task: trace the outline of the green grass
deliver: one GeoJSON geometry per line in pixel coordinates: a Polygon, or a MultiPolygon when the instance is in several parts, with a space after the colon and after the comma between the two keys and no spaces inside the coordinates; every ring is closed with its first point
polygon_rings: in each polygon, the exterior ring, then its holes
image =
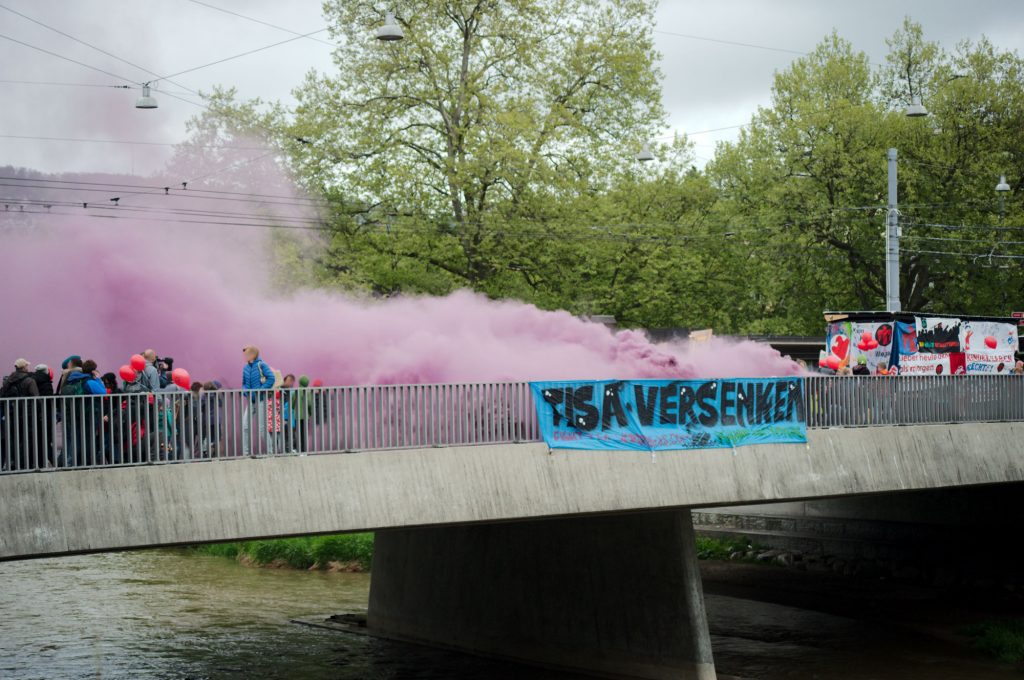
{"type": "Polygon", "coordinates": [[[1013,664],[1024,662],[1024,619],[1017,618],[997,621],[991,621],[967,627],[964,632],[971,638],[972,646],[976,649],[1004,663],[1013,664]]]}
{"type": "Polygon", "coordinates": [[[751,550],[757,551],[762,548],[754,544],[746,538],[723,539],[697,535],[696,539],[698,559],[709,560],[728,560],[731,554],[738,552],[745,553],[751,550]]]}
{"type": "Polygon", "coordinates": [[[314,536],[267,540],[211,544],[193,547],[197,553],[239,560],[246,559],[257,565],[286,565],[296,569],[327,568],[330,561],[357,565],[362,571],[369,571],[372,565],[373,549],[373,534],[369,533],[314,536]]]}

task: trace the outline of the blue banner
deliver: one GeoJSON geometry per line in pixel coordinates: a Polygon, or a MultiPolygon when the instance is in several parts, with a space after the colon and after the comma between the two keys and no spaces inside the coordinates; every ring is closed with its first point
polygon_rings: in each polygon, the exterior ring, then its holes
{"type": "Polygon", "coordinates": [[[806,421],[803,404],[804,382],[802,378],[767,378],[670,381],[660,380],[632,380],[541,382],[531,383],[542,436],[551,448],[595,450],[642,450],[646,451],[709,448],[729,448],[753,444],[806,442],[806,421]]]}

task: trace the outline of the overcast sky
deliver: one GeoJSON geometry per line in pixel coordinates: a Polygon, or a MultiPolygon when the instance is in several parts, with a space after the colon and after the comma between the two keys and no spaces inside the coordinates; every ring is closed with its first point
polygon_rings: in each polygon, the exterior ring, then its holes
{"type": "MultiPolygon", "coordinates": [[[[870,0],[835,2],[820,0],[663,0],[657,14],[657,46],[663,57],[664,99],[673,129],[690,133],[745,123],[757,106],[768,102],[773,71],[784,68],[797,55],[671,35],[678,33],[808,52],[833,27],[876,61],[885,56],[885,40],[908,14],[923,24],[928,37],[950,48],[962,39],[988,35],[998,46],[1015,49],[1024,42],[1024,3],[1013,0],[870,0]]],[[[8,82],[13,80],[102,85],[114,85],[143,81],[152,76],[0,8],[0,34],[109,71],[110,77],[0,37],[0,165],[23,166],[50,172],[91,171],[149,174],[162,165],[173,143],[185,137],[185,121],[201,109],[158,91],[159,109],[147,111],[133,109],[138,91],[99,87],[43,85],[8,82]],[[71,138],[96,141],[56,141],[13,137],[71,138]]],[[[211,9],[189,0],[0,0],[0,4],[90,43],[159,75],[167,75],[289,38],[292,34],[211,9]]],[[[290,91],[310,68],[330,70],[330,46],[310,39],[301,39],[173,79],[194,91],[220,84],[237,86],[241,96],[291,101],[290,91]]],[[[202,0],[303,34],[324,27],[319,0],[202,0]]],[[[733,138],[736,130],[693,134],[698,157],[711,157],[716,140],[733,138]]],[[[194,96],[164,82],[159,86],[193,100],[194,96]]]]}

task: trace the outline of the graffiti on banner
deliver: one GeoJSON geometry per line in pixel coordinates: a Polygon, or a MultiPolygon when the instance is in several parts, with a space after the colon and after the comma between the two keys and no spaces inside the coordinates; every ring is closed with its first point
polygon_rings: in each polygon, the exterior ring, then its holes
{"type": "Polygon", "coordinates": [[[956,318],[926,317],[916,317],[916,338],[919,352],[936,354],[955,353],[961,352],[961,320],[956,318]]]}
{"type": "Polygon", "coordinates": [[[550,448],[594,450],[661,450],[735,447],[754,444],[806,442],[806,421],[803,405],[803,378],[767,378],[678,381],[642,380],[531,382],[541,434],[550,448]]]}

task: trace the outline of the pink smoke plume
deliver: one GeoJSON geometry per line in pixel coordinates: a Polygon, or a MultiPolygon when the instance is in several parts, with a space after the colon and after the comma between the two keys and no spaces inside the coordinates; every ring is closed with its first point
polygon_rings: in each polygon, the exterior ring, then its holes
{"type": "MultiPolygon", "coordinates": [[[[7,367],[19,356],[55,367],[70,353],[96,359],[102,371],[116,371],[132,354],[150,347],[188,370],[194,380],[220,379],[227,387],[240,384],[243,345],[258,344],[269,365],[286,373],[305,374],[332,384],[417,383],[555,379],[760,376],[799,374],[799,366],[765,344],[719,340],[703,343],[651,343],[641,331],[612,331],[604,326],[516,301],[494,301],[464,290],[444,297],[405,297],[382,300],[361,300],[327,291],[303,291],[285,296],[271,291],[267,230],[248,227],[154,222],[125,210],[109,221],[80,216],[70,215],[0,216],[6,290],[0,301],[0,314],[5,321],[0,332],[0,366],[7,367]]],[[[160,198],[147,196],[147,205],[157,205],[160,198]]]]}

